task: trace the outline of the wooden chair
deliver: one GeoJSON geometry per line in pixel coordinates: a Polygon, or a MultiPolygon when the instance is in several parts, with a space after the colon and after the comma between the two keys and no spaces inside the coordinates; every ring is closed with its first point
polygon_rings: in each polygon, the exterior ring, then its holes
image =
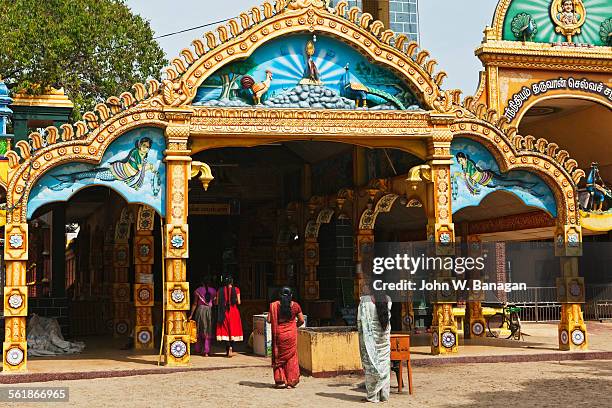
{"type": "Polygon", "coordinates": [[[392,363],[395,361],[399,361],[399,369],[396,373],[398,385],[398,393],[402,393],[403,383],[403,362],[406,362],[408,374],[408,378],[409,394],[413,395],[412,372],[410,358],[410,335],[406,334],[391,334],[391,359],[392,363]]]}

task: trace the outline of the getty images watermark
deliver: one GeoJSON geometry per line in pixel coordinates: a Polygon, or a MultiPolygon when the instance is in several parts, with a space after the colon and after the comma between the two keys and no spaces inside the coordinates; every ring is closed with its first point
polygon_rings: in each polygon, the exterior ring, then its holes
{"type": "Polygon", "coordinates": [[[467,279],[465,275],[474,272],[476,276],[485,273],[488,264],[486,255],[477,257],[445,257],[420,255],[414,256],[399,253],[392,256],[377,256],[372,259],[372,286],[374,290],[387,292],[422,291],[485,291],[490,290],[507,292],[527,290],[527,283],[493,282],[487,282],[480,278],[467,279]],[[455,279],[441,280],[433,279],[429,276],[419,279],[416,275],[431,275],[437,271],[453,271],[455,279]]]}

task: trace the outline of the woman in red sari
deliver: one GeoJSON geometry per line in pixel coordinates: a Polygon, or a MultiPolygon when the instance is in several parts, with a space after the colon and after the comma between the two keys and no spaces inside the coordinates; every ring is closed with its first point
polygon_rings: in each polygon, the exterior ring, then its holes
{"type": "Polygon", "coordinates": [[[280,290],[280,301],[275,301],[270,304],[270,309],[267,320],[271,324],[272,338],[272,363],[274,374],[275,383],[278,388],[294,387],[299,383],[300,371],[297,350],[297,327],[301,326],[304,322],[304,317],[300,305],[296,302],[292,302],[292,292],[290,288],[285,287],[280,290]]]}
{"type": "Polygon", "coordinates": [[[237,306],[241,304],[240,289],[234,286],[232,277],[225,277],[224,284],[217,293],[218,315],[216,333],[217,341],[225,341],[226,345],[227,357],[232,357],[234,342],[243,340],[243,332],[240,314],[237,306]]]}

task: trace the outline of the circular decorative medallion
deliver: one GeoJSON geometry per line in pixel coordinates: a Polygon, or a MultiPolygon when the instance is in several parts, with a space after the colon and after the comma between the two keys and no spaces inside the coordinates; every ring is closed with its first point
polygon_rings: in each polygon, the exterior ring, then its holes
{"type": "Polygon", "coordinates": [[[139,247],[139,252],[141,257],[145,257],[149,255],[150,251],[150,246],[146,244],[144,244],[139,247]]]}
{"type": "Polygon", "coordinates": [[[475,322],[472,326],[472,333],[478,336],[482,334],[484,331],[484,325],[480,322],[475,322]]]}
{"type": "Polygon", "coordinates": [[[182,248],[184,244],[185,241],[182,235],[180,234],[176,234],[172,236],[171,240],[171,244],[173,248],[178,249],[182,248]]]}
{"type": "Polygon", "coordinates": [[[9,306],[14,309],[17,309],[21,307],[23,303],[23,298],[20,294],[16,293],[14,293],[9,297],[8,302],[9,306]]]}
{"type": "Polygon", "coordinates": [[[125,335],[128,333],[129,327],[126,321],[121,321],[117,323],[116,322],[115,329],[117,334],[121,335],[125,335]]]}
{"type": "Polygon", "coordinates": [[[442,344],[445,348],[452,348],[455,344],[456,341],[455,336],[452,332],[448,331],[444,332],[441,336],[441,340],[442,344]]]}
{"type": "Polygon", "coordinates": [[[170,344],[170,351],[172,355],[176,358],[181,358],[185,355],[187,351],[187,347],[185,343],[181,340],[176,340],[170,344]]]}
{"type": "Polygon", "coordinates": [[[566,330],[562,330],[560,336],[560,340],[563,345],[567,345],[568,343],[569,338],[568,333],[566,330]]]}
{"type": "Polygon", "coordinates": [[[17,366],[23,362],[24,358],[24,351],[17,347],[12,347],[7,350],[6,357],[6,361],[9,365],[13,366],[17,366]]]}
{"type": "Polygon", "coordinates": [[[20,248],[23,244],[23,236],[20,234],[11,234],[9,238],[9,244],[11,248],[20,248]]]}
{"type": "Polygon", "coordinates": [[[122,286],[118,288],[116,293],[118,298],[122,299],[128,297],[129,295],[129,289],[126,287],[122,286]]]}
{"type": "Polygon", "coordinates": [[[574,297],[579,297],[581,294],[581,287],[577,281],[576,280],[572,280],[570,284],[569,289],[570,294],[574,297]]]}
{"type": "Polygon", "coordinates": [[[150,342],[151,338],[151,334],[149,330],[143,330],[139,332],[137,336],[138,340],[141,344],[147,344],[150,342]]]}
{"type": "Polygon", "coordinates": [[[151,297],[151,293],[149,289],[147,288],[141,288],[138,293],[138,297],[140,301],[145,302],[147,302],[151,297]]]}
{"type": "Polygon", "coordinates": [[[185,298],[185,296],[184,292],[180,289],[174,289],[171,294],[171,298],[174,303],[182,303],[185,298]]]}
{"type": "Polygon", "coordinates": [[[432,343],[434,347],[437,347],[439,343],[439,341],[437,333],[434,333],[432,337],[432,343]]]}
{"type": "Polygon", "coordinates": [[[571,233],[567,235],[568,244],[571,246],[578,246],[579,242],[579,235],[576,233],[571,233]]]}
{"type": "Polygon", "coordinates": [[[576,329],[571,332],[571,336],[572,342],[575,345],[579,346],[584,343],[585,339],[584,333],[580,330],[576,329]]]}
{"type": "Polygon", "coordinates": [[[444,232],[439,235],[439,239],[442,244],[449,244],[451,241],[451,237],[450,233],[444,232]]]}

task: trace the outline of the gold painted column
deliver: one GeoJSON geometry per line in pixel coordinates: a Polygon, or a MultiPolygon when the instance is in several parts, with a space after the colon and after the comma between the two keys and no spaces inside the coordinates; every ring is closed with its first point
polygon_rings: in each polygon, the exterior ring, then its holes
{"type": "Polygon", "coordinates": [[[122,210],[120,218],[116,225],[115,232],[115,237],[113,247],[113,272],[112,297],[113,323],[113,337],[121,337],[130,335],[131,330],[130,311],[130,301],[129,266],[130,259],[129,254],[129,238],[131,233],[132,215],[128,207],[122,210]]]}
{"type": "Polygon", "coordinates": [[[584,278],[579,277],[578,257],[582,255],[582,242],[581,227],[574,225],[561,225],[557,227],[555,237],[555,252],[560,258],[562,276],[557,281],[558,300],[562,304],[560,322],[558,328],[559,349],[564,351],[575,350],[588,350],[587,332],[581,305],[585,303],[585,291],[584,278]]]}
{"type": "Polygon", "coordinates": [[[3,372],[25,371],[27,367],[27,348],[26,333],[27,299],[26,272],[28,253],[28,223],[9,223],[5,227],[5,244],[4,255],[6,262],[6,271],[4,293],[5,338],[3,344],[3,372]]]}
{"type": "MultiPolygon", "coordinates": [[[[482,303],[485,299],[485,294],[483,290],[476,291],[471,289],[468,294],[468,299],[466,311],[467,316],[468,330],[464,330],[464,337],[469,338],[486,337],[486,321],[482,312],[482,303]]],[[[467,238],[467,252],[469,257],[474,259],[483,256],[483,251],[481,239],[476,235],[469,235],[467,238]]],[[[470,283],[468,284],[472,287],[472,281],[481,279],[480,271],[475,268],[469,272],[470,283]]]]}
{"type": "Polygon", "coordinates": [[[361,295],[367,292],[366,285],[368,285],[364,275],[364,271],[371,277],[373,255],[374,257],[374,231],[371,229],[361,229],[357,231],[356,242],[356,267],[354,285],[354,297],[358,303],[361,295]]]}
{"type": "MultiPolygon", "coordinates": [[[[431,252],[435,252],[435,256],[455,256],[455,233],[452,219],[450,166],[452,162],[452,157],[450,153],[450,146],[452,139],[452,134],[448,128],[450,121],[448,115],[432,116],[432,122],[440,129],[435,129],[433,138],[428,143],[429,165],[431,169],[431,182],[427,186],[427,213],[428,217],[427,238],[433,245],[431,252]]],[[[450,285],[450,290],[437,290],[432,294],[433,312],[431,351],[433,355],[458,352],[458,331],[452,308],[457,299],[451,282],[454,277],[453,271],[447,270],[440,270],[432,274],[432,278],[438,282],[450,285]]]]}
{"type": "Polygon", "coordinates": [[[190,306],[189,295],[189,285],[186,279],[186,264],[189,246],[187,217],[188,213],[188,182],[191,172],[191,162],[190,151],[187,146],[190,118],[194,111],[178,108],[169,108],[165,113],[169,123],[165,131],[167,146],[165,154],[166,171],[167,175],[166,222],[164,229],[165,286],[164,290],[165,326],[164,347],[165,362],[169,366],[177,366],[186,365],[190,362],[189,337],[186,330],[187,312],[190,306]]]}
{"type": "Polygon", "coordinates": [[[152,308],[154,304],[154,282],[152,269],[154,261],[154,243],[153,230],[155,218],[155,211],[149,206],[143,205],[139,207],[136,225],[136,233],[133,244],[135,272],[134,297],[135,313],[134,342],[136,349],[154,349],[154,341],[153,337],[154,329],[152,319],[152,308]]]}

